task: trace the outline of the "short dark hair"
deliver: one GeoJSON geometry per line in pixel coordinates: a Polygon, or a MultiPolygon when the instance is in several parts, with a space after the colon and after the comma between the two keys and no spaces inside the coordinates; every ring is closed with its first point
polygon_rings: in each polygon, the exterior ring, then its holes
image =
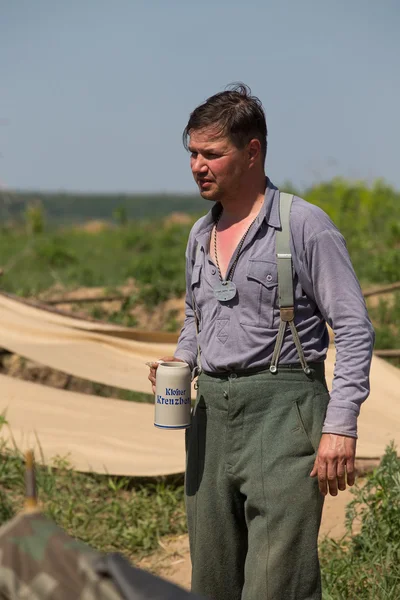
{"type": "Polygon", "coordinates": [[[252,95],[249,87],[242,83],[236,83],[228,86],[225,90],[210,97],[202,104],[197,107],[190,115],[188,122],[183,132],[183,145],[188,150],[188,138],[192,130],[198,130],[210,127],[216,127],[218,135],[227,136],[237,148],[242,149],[253,138],[260,140],[263,162],[267,152],[267,128],[265,114],[261,102],[257,97],[252,95]]]}

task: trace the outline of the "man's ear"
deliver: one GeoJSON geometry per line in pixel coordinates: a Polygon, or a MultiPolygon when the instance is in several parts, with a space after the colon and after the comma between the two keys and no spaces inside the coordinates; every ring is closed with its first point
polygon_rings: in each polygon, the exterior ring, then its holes
{"type": "Polygon", "coordinates": [[[259,140],[255,138],[252,138],[248,144],[248,154],[249,166],[253,167],[252,166],[257,163],[260,157],[261,153],[261,144],[259,140]]]}

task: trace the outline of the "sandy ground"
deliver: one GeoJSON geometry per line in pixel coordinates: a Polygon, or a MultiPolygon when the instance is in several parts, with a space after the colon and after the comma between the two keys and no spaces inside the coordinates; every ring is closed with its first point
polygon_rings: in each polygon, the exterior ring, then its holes
{"type": "MultiPolygon", "coordinates": [[[[159,543],[160,547],[154,554],[142,560],[138,566],[151,571],[179,585],[188,589],[190,588],[191,568],[188,538],[187,534],[179,536],[163,538],[159,543]]],[[[330,536],[337,539],[343,536],[345,532],[344,526],[346,506],[353,498],[349,488],[335,497],[328,496],[325,502],[320,533],[320,537],[330,536]]]]}

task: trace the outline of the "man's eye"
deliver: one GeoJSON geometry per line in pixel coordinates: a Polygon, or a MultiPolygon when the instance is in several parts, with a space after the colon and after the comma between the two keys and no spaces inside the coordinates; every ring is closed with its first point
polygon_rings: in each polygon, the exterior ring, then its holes
{"type": "Polygon", "coordinates": [[[197,158],[197,154],[199,153],[195,152],[191,152],[190,156],[192,157],[190,158],[197,158]]]}

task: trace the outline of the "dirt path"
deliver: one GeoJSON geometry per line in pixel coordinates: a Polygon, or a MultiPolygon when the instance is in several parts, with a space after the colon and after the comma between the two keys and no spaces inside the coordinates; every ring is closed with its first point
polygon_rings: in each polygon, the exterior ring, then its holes
{"type": "MultiPolygon", "coordinates": [[[[163,539],[160,543],[160,549],[150,556],[140,562],[139,566],[155,573],[188,589],[190,588],[191,567],[189,553],[188,535],[179,536],[163,539]]],[[[336,538],[340,538],[345,532],[344,526],[345,514],[345,506],[354,498],[348,488],[345,492],[340,492],[336,498],[328,496],[325,503],[320,533],[321,537],[328,536],[336,538]]]]}

